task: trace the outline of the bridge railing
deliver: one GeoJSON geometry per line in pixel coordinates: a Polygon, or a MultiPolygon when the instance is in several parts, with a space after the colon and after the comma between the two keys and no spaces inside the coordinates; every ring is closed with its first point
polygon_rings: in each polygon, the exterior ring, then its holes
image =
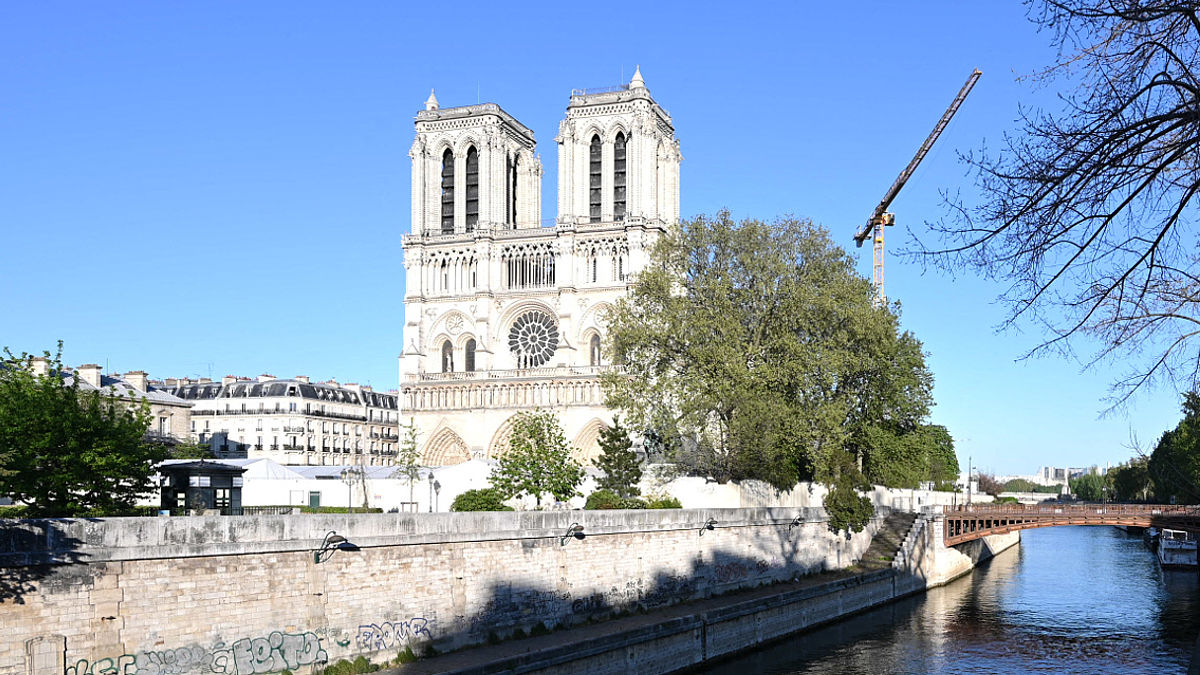
{"type": "Polygon", "coordinates": [[[1116,515],[1200,515],[1200,506],[1190,505],[1122,504],[1090,504],[987,504],[947,506],[943,507],[943,513],[947,515],[978,515],[982,516],[999,515],[1082,514],[1098,513],[1116,515]]]}

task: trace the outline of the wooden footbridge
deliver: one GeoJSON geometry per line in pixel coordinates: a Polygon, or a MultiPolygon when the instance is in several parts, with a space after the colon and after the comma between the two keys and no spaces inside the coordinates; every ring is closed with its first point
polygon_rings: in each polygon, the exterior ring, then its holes
{"type": "Polygon", "coordinates": [[[951,546],[989,535],[1007,533],[1017,530],[1068,525],[1116,525],[1167,528],[1200,533],[1200,506],[1112,504],[1093,504],[1075,505],[1049,503],[1032,505],[1014,504],[987,504],[944,507],[945,520],[943,537],[945,546],[951,546]]]}

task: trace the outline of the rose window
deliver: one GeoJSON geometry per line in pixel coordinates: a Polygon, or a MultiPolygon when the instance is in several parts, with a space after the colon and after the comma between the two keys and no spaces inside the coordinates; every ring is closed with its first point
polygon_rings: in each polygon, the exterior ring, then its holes
{"type": "Polygon", "coordinates": [[[509,348],[516,358],[518,368],[538,367],[549,361],[556,350],[559,336],[556,324],[546,313],[539,311],[531,311],[522,315],[513,323],[509,336],[509,348]]]}

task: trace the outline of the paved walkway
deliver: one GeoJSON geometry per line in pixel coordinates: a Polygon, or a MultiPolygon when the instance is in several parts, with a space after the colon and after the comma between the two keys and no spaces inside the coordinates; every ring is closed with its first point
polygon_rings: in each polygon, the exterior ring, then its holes
{"type": "Polygon", "coordinates": [[[787,592],[809,588],[873,571],[856,566],[848,569],[818,574],[796,581],[734,592],[711,598],[683,603],[640,614],[565,629],[545,635],[505,641],[499,644],[467,648],[381,671],[385,675],[407,675],[441,673],[478,674],[512,672],[513,660],[535,656],[539,652],[553,651],[574,644],[668,622],[756,599],[767,598],[787,592]]]}

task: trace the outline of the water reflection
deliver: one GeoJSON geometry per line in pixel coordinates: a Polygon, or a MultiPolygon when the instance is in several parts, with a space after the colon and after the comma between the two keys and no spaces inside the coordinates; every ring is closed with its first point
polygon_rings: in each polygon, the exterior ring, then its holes
{"type": "Polygon", "coordinates": [[[794,638],[710,668],[705,672],[743,675],[747,672],[823,674],[942,673],[1116,673],[1131,675],[1185,672],[1200,625],[1200,593],[1195,572],[1162,571],[1138,538],[1111,527],[1078,527],[1043,528],[1024,532],[1022,546],[1003,553],[965,578],[939,589],[794,638]]]}

